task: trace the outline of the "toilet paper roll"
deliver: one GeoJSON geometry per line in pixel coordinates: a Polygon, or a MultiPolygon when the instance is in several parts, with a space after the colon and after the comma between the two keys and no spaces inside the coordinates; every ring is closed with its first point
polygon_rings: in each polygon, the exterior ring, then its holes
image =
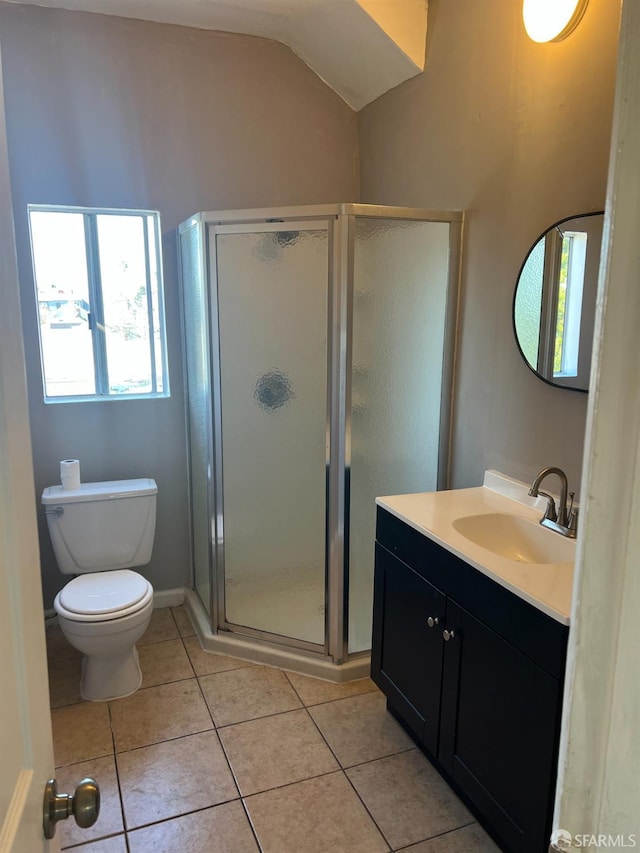
{"type": "Polygon", "coordinates": [[[78,459],[69,459],[60,461],[60,477],[62,486],[64,490],[70,490],[79,489],[81,484],[80,477],[80,464],[78,459]]]}

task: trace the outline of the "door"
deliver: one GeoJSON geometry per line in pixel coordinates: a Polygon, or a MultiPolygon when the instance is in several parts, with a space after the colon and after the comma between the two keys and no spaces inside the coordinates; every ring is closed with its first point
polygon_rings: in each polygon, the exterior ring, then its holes
{"type": "Polygon", "coordinates": [[[0,512],[0,645],[3,653],[0,671],[0,750],[2,755],[0,779],[0,853],[52,853],[59,850],[59,843],[44,841],[42,825],[42,806],[45,782],[53,773],[53,760],[39,560],[24,362],[4,122],[4,107],[0,80],[0,265],[0,512]]]}
{"type": "Polygon", "coordinates": [[[559,717],[560,683],[473,616],[450,599],[447,603],[446,626],[450,634],[445,646],[440,735],[438,758],[452,778],[480,809],[501,837],[506,850],[524,853],[541,853],[547,846],[559,717]]]}
{"type": "Polygon", "coordinates": [[[390,706],[400,714],[402,718],[435,757],[437,751],[443,655],[442,627],[445,610],[445,596],[400,560],[376,542],[372,668],[372,678],[388,698],[390,706]]]}
{"type": "Polygon", "coordinates": [[[284,224],[265,223],[216,226],[210,233],[210,255],[215,273],[215,293],[211,300],[216,335],[214,376],[216,463],[216,570],[225,587],[217,592],[225,611],[219,623],[230,630],[326,653],[326,544],[327,478],[330,455],[328,415],[328,365],[331,352],[329,274],[329,227],[326,221],[300,222],[288,221],[284,224]]]}

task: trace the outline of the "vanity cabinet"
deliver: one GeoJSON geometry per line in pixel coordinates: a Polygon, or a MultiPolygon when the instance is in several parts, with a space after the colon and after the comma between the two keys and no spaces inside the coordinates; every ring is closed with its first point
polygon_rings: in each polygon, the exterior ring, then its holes
{"type": "Polygon", "coordinates": [[[543,613],[400,520],[379,507],[376,541],[372,678],[386,695],[389,710],[396,716],[451,785],[459,793],[504,850],[516,853],[542,853],[548,849],[554,794],[562,692],[568,628],[543,613]]]}

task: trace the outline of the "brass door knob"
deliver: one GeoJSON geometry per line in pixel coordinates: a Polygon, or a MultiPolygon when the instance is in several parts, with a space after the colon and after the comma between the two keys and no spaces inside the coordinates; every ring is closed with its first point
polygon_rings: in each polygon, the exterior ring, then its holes
{"type": "Polygon", "coordinates": [[[93,825],[98,819],[100,808],[100,793],[98,783],[91,778],[87,777],[80,781],[73,795],[63,794],[58,794],[56,778],[47,781],[45,788],[43,807],[43,831],[46,839],[52,839],[55,834],[57,822],[68,818],[73,814],[77,824],[82,828],[87,828],[93,825]]]}

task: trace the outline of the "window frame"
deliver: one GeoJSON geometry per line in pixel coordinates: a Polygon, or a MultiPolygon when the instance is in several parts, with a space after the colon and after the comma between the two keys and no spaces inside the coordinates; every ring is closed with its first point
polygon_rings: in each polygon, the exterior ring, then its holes
{"type": "MultiPolygon", "coordinates": [[[[575,230],[562,231],[561,254],[567,253],[567,262],[563,327],[561,332],[556,328],[556,342],[559,337],[561,354],[559,371],[552,370],[553,379],[562,378],[576,379],[579,374],[579,354],[583,296],[588,239],[588,232],[575,230]]],[[[558,277],[558,300],[561,286],[560,277],[558,277]]]]}
{"type": "Polygon", "coordinates": [[[91,332],[96,394],[88,394],[49,396],[47,392],[44,350],[40,323],[38,318],[38,333],[43,399],[45,404],[126,400],[144,400],[170,397],[167,345],[166,315],[164,301],[164,277],[163,273],[160,216],[159,212],[153,210],[85,207],[58,205],[28,204],[27,208],[31,258],[37,318],[40,311],[31,214],[40,212],[77,214],[83,216],[83,221],[89,302],[88,327],[91,332]],[[103,294],[97,221],[99,216],[109,215],[137,217],[143,220],[146,285],[146,299],[152,391],[144,393],[114,393],[109,391],[109,374],[104,321],[103,294]],[[152,257],[155,262],[157,313],[157,324],[154,320],[154,298],[152,288],[152,257]],[[162,390],[157,390],[158,372],[158,362],[162,376],[162,390]],[[154,248],[150,246],[149,228],[153,228],[154,248]],[[155,337],[159,331],[159,360],[155,337]]]}

